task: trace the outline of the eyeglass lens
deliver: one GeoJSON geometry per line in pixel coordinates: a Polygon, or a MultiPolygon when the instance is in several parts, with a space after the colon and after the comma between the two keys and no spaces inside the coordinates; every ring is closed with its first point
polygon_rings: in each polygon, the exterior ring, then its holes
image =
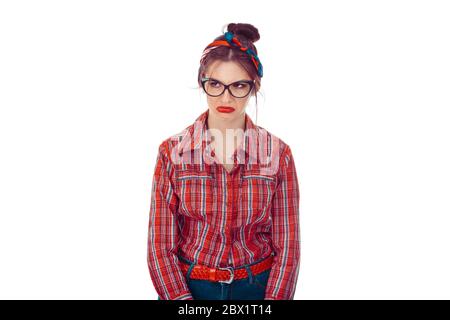
{"type": "MultiPolygon", "coordinates": [[[[246,82],[235,82],[229,86],[229,90],[230,90],[232,95],[236,97],[242,97],[246,96],[250,92],[251,88],[250,84],[246,82]]],[[[217,96],[221,95],[224,91],[224,85],[218,81],[217,81],[213,79],[208,79],[210,80],[205,81],[204,86],[205,90],[208,94],[213,96],[217,96]]]]}

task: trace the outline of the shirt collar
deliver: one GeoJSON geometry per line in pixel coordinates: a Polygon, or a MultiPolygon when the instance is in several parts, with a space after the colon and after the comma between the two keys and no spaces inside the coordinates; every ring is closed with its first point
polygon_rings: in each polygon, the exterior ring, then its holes
{"type": "MultiPolygon", "coordinates": [[[[178,151],[182,153],[189,151],[194,151],[201,152],[204,156],[209,157],[211,161],[212,159],[210,147],[211,137],[207,129],[207,121],[209,113],[209,108],[197,117],[193,124],[188,127],[184,132],[178,145],[178,151]]],[[[244,163],[249,161],[249,155],[257,155],[258,126],[255,125],[246,112],[245,115],[245,126],[244,137],[239,145],[233,154],[235,163],[244,163]]]]}

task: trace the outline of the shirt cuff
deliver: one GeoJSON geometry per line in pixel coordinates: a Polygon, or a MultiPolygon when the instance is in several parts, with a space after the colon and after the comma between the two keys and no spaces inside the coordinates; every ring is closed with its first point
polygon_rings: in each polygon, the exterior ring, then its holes
{"type": "Polygon", "coordinates": [[[278,295],[274,295],[269,293],[266,293],[264,300],[292,300],[292,298],[290,298],[290,295],[286,293],[284,294],[280,292],[278,295]]]}
{"type": "Polygon", "coordinates": [[[194,300],[190,292],[186,292],[188,293],[184,293],[180,295],[179,295],[172,300],[194,300]]]}

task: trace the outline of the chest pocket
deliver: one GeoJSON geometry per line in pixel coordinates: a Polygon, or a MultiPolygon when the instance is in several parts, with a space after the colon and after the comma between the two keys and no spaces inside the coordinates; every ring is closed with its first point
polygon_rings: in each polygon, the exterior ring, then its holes
{"type": "Polygon", "coordinates": [[[239,204],[241,213],[238,217],[238,223],[244,224],[257,223],[265,223],[269,221],[271,217],[269,212],[270,206],[276,186],[276,177],[262,174],[259,170],[247,170],[242,173],[240,183],[239,204]]]}
{"type": "Polygon", "coordinates": [[[183,170],[178,172],[176,179],[176,187],[180,202],[179,205],[179,213],[188,217],[199,220],[207,218],[211,213],[214,203],[214,192],[215,180],[211,173],[206,171],[188,170],[183,170]]]}

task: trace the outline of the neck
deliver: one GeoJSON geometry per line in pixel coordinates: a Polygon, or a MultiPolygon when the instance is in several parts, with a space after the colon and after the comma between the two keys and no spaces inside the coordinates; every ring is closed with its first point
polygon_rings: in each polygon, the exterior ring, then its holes
{"type": "Polygon", "coordinates": [[[220,119],[216,118],[210,114],[208,115],[207,122],[208,129],[213,129],[220,130],[223,136],[225,136],[227,128],[228,129],[240,129],[245,130],[245,114],[244,112],[241,116],[235,119],[220,119]]]}
{"type": "Polygon", "coordinates": [[[246,129],[245,114],[244,112],[242,115],[236,119],[227,120],[215,118],[209,114],[208,116],[207,123],[208,129],[215,129],[210,131],[209,131],[213,140],[212,145],[215,147],[217,147],[216,152],[222,153],[230,156],[234,149],[241,143],[242,139],[243,132],[246,129]],[[227,136],[227,129],[233,131],[228,133],[229,136],[227,136]],[[219,134],[216,130],[219,130],[221,137],[219,134]]]}

